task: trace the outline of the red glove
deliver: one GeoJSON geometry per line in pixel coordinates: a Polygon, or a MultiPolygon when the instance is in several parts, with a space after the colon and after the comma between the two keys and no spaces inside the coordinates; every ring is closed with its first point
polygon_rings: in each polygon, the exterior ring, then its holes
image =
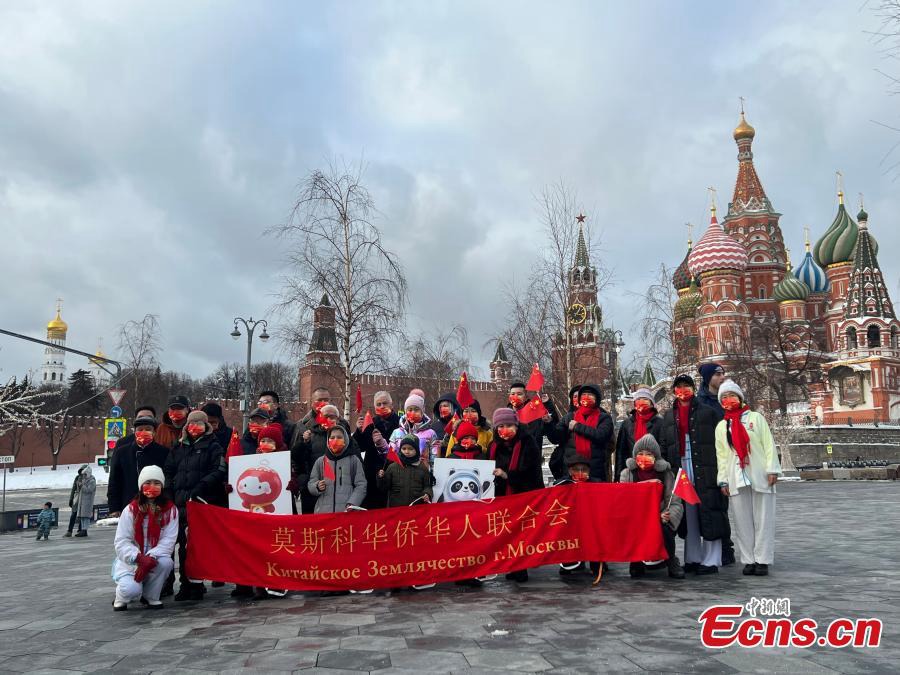
{"type": "Polygon", "coordinates": [[[158,563],[156,559],[146,554],[139,554],[136,561],[137,565],[137,569],[134,576],[135,581],[139,583],[143,581],[148,573],[154,568],[155,568],[158,563]]]}

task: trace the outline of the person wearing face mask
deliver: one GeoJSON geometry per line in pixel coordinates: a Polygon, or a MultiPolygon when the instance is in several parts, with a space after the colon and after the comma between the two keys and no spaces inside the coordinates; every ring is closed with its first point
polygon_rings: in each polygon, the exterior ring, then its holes
{"type": "Polygon", "coordinates": [[[418,438],[413,435],[407,435],[401,440],[399,457],[401,462],[389,462],[387,466],[378,472],[377,479],[381,490],[386,496],[386,507],[408,506],[414,503],[428,503],[433,499],[432,480],[431,473],[421,460],[418,438]]]}
{"type": "MultiPolygon", "coordinates": [[[[679,497],[673,494],[675,479],[669,462],[662,458],[659,444],[652,435],[646,434],[635,443],[633,449],[633,457],[628,459],[619,479],[620,483],[633,483],[656,480],[660,481],[663,485],[662,497],[660,503],[660,521],[665,547],[668,554],[667,565],[669,578],[684,579],[685,575],[676,554],[675,533],[679,527],[683,514],[683,502],[679,497]]],[[[646,570],[645,562],[635,561],[630,563],[629,571],[632,578],[644,577],[646,570]]]]}
{"type": "Polygon", "coordinates": [[[138,488],[137,493],[122,512],[117,526],[114,545],[116,554],[112,569],[112,578],[117,583],[113,611],[126,611],[129,603],[141,599],[149,609],[163,609],[160,599],[162,588],[174,565],[172,557],[178,534],[178,510],[164,492],[165,478],[163,470],[158,465],[148,465],[143,468],[135,481],[138,488]]]}
{"type": "Polygon", "coordinates": [[[685,570],[700,575],[716,573],[723,562],[723,541],[730,533],[727,514],[728,500],[722,494],[717,483],[717,457],[715,443],[715,429],[722,417],[716,409],[699,403],[695,394],[695,382],[689,375],[683,374],[675,378],[673,385],[675,400],[671,409],[664,415],[660,446],[673,471],[682,468],[692,483],[701,501],[696,505],[684,503],[684,515],[678,534],[685,539],[685,570]]]}
{"type": "Polygon", "coordinates": [[[776,491],[776,484],[782,470],[771,431],[764,416],[748,408],[742,389],[733,380],[727,380],[719,387],[718,396],[726,417],[716,426],[715,437],[718,470],[717,481],[724,496],[728,496],[734,517],[735,535],[744,569],[743,575],[765,576],[774,559],[776,491]]]}
{"type": "Polygon", "coordinates": [[[435,403],[432,410],[433,414],[431,418],[432,422],[432,427],[441,440],[442,446],[441,456],[446,455],[447,444],[452,434],[453,426],[462,416],[462,410],[456,398],[455,394],[448,392],[440,396],[435,403]]]}
{"type": "Polygon", "coordinates": [[[335,424],[328,430],[326,440],[327,446],[323,455],[316,460],[311,469],[307,489],[310,494],[315,497],[314,513],[336,513],[346,511],[350,505],[360,507],[367,491],[367,485],[362,464],[357,454],[349,454],[351,439],[349,434],[343,426],[335,424]]]}
{"type": "Polygon", "coordinates": [[[187,520],[186,505],[189,500],[198,498],[208,501],[207,497],[222,491],[227,475],[223,449],[216,440],[205,413],[201,411],[194,411],[189,414],[183,427],[181,441],[170,453],[165,466],[166,483],[179,513],[178,543],[180,588],[175,597],[176,601],[201,600],[206,589],[201,581],[193,581],[187,577],[187,520]]]}
{"type": "Polygon", "coordinates": [[[552,437],[563,448],[562,459],[565,465],[569,467],[574,459],[579,458],[590,466],[589,476],[592,481],[609,482],[608,468],[613,434],[613,425],[612,418],[599,404],[602,397],[600,387],[589,384],[580,386],[577,393],[579,405],[576,409],[571,411],[557,424],[552,437]]]}
{"type": "Polygon", "coordinates": [[[705,405],[713,408],[723,415],[724,411],[719,401],[718,396],[719,388],[726,376],[723,366],[717,363],[706,363],[699,366],[698,370],[701,376],[701,385],[696,395],[698,401],[701,405],[705,405]]]}
{"type": "Polygon", "coordinates": [[[458,432],[459,428],[464,422],[468,422],[476,431],[476,443],[482,450],[486,450],[490,445],[493,439],[493,431],[490,425],[484,417],[479,403],[476,399],[472,404],[463,409],[461,418],[454,425],[454,430],[449,436],[446,447],[446,455],[451,456],[456,445],[459,441],[460,437],[458,432]]]}
{"type": "Polygon", "coordinates": [[[432,427],[431,420],[424,412],[424,399],[416,394],[410,394],[404,404],[404,415],[398,428],[393,431],[389,440],[390,445],[399,455],[399,446],[404,436],[413,435],[419,438],[420,446],[420,453],[426,465],[430,467],[432,457],[436,457],[440,448],[441,438],[432,427]]]}
{"type": "MultiPolygon", "coordinates": [[[[548,412],[543,418],[534,420],[523,425],[525,433],[531,436],[536,446],[541,449],[543,443],[543,436],[552,435],[554,427],[559,423],[559,416],[555,406],[548,394],[542,394],[540,398],[548,412]]],[[[526,390],[526,384],[518,380],[509,385],[508,406],[515,411],[518,415],[529,400],[533,399],[526,390]]],[[[541,481],[544,481],[541,474],[541,481]]]]}
{"type": "MultiPolygon", "coordinates": [[[[568,434],[561,434],[559,421],[548,430],[547,438],[556,445],[548,461],[548,466],[555,481],[565,480],[569,471],[569,467],[566,462],[565,455],[565,442],[568,438],[568,434]]],[[[568,395],[569,406],[568,413],[574,413],[579,407],[578,393],[582,385],[576,385],[570,388],[568,395]]]]}
{"type": "Polygon", "coordinates": [[[169,398],[167,409],[156,431],[156,442],[171,449],[178,445],[191,408],[190,400],[185,395],[176,395],[169,398]]]}
{"type": "Polygon", "coordinates": [[[400,417],[394,409],[391,395],[386,391],[379,391],[373,396],[374,410],[373,423],[365,428],[365,416],[360,415],[356,422],[356,428],[351,437],[360,451],[367,482],[367,494],[362,506],[368,510],[385,507],[386,495],[379,487],[377,477],[379,472],[385,468],[385,457],[388,447],[388,440],[392,432],[399,427],[400,417]]]}
{"type": "MultiPolygon", "coordinates": [[[[341,418],[338,408],[330,403],[321,407],[316,415],[316,422],[310,427],[308,436],[304,435],[308,440],[303,440],[292,448],[292,465],[297,467],[297,481],[301,487],[307,483],[313,467],[318,460],[326,454],[329,432],[336,427],[340,427],[347,433],[349,440],[344,451],[344,455],[359,455],[359,450],[354,441],[349,436],[349,426],[345,420],[341,418]]],[[[302,513],[312,513],[316,507],[316,496],[308,491],[301,490],[302,513]]]]}
{"type": "MultiPolygon", "coordinates": [[[[540,450],[535,444],[532,436],[527,433],[523,424],[519,423],[517,415],[511,407],[495,409],[492,417],[494,437],[487,451],[488,459],[495,461],[494,477],[495,495],[499,497],[544,488],[543,481],[535,481],[534,465],[540,466],[541,459],[540,450]]],[[[506,579],[522,583],[528,580],[528,571],[526,569],[507,573],[506,579]]]]}
{"type": "Polygon", "coordinates": [[[257,408],[252,411],[248,420],[248,425],[241,437],[241,448],[242,454],[247,455],[257,454],[258,441],[260,434],[270,423],[270,416],[267,410],[257,408]]]}
{"type": "Polygon", "coordinates": [[[155,442],[154,437],[158,422],[148,408],[141,408],[132,424],[133,433],[129,443],[118,443],[109,464],[109,476],[107,490],[107,501],[111,517],[119,517],[123,509],[131,502],[135,495],[138,476],[145,466],[164,466],[168,457],[169,449],[155,442]]]}
{"type": "Polygon", "coordinates": [[[227,425],[221,405],[214,402],[207,402],[199,409],[206,414],[210,425],[213,429],[216,439],[223,448],[227,448],[231,440],[233,429],[227,425]]]}
{"type": "Polygon", "coordinates": [[[626,460],[632,456],[634,443],[646,434],[651,434],[658,443],[660,441],[662,428],[662,420],[656,409],[651,391],[646,386],[636,390],[633,395],[634,401],[634,406],[620,426],[616,440],[616,463],[614,472],[617,480],[625,466],[626,460]]]}
{"type": "Polygon", "coordinates": [[[93,515],[93,508],[96,491],[96,478],[93,477],[91,467],[87,464],[83,469],[81,475],[81,483],[80,494],[77,505],[77,514],[80,521],[80,531],[73,536],[75,537],[87,537],[87,531],[93,515]]]}
{"type": "Polygon", "coordinates": [[[479,443],[480,429],[468,420],[465,420],[456,426],[453,436],[454,443],[450,450],[449,459],[487,460],[487,450],[493,440],[493,433],[486,446],[479,443]]]}
{"type": "Polygon", "coordinates": [[[313,390],[310,403],[310,409],[299,422],[295,426],[295,432],[292,438],[292,444],[296,442],[304,441],[308,442],[311,431],[319,421],[322,408],[327,405],[331,404],[331,398],[330,391],[327,387],[320,386],[313,390]]]}

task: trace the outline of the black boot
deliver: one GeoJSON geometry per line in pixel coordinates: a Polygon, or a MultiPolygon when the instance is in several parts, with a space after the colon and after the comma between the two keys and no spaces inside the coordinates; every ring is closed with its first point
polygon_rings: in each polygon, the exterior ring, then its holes
{"type": "Polygon", "coordinates": [[[178,591],[174,597],[174,601],[179,602],[188,601],[192,599],[191,586],[193,585],[188,582],[183,582],[185,583],[181,583],[178,591]]]}
{"type": "Polygon", "coordinates": [[[643,562],[633,562],[629,564],[629,573],[632,578],[640,578],[645,576],[646,569],[643,562]]]}
{"type": "Polygon", "coordinates": [[[703,575],[707,575],[714,574],[718,573],[718,566],[711,566],[699,565],[696,572],[697,576],[703,575]]]}
{"type": "Polygon", "coordinates": [[[514,581],[520,583],[527,582],[529,578],[527,570],[519,570],[521,571],[512,572],[505,575],[506,580],[514,581]]]}
{"type": "Polygon", "coordinates": [[[672,557],[667,560],[668,575],[670,578],[679,579],[684,579],[685,575],[684,571],[677,557],[672,557]]]}
{"type": "Polygon", "coordinates": [[[234,589],[231,592],[231,597],[238,598],[248,598],[253,597],[254,593],[252,586],[236,585],[234,589]]]}
{"type": "Polygon", "coordinates": [[[766,564],[757,563],[754,574],[756,576],[768,576],[768,565],[766,564]]]}
{"type": "Polygon", "coordinates": [[[699,563],[686,563],[683,567],[684,571],[688,573],[696,573],[699,567],[699,563]]]}
{"type": "Polygon", "coordinates": [[[206,592],[205,585],[201,582],[196,583],[191,583],[189,589],[190,600],[194,601],[198,601],[202,600],[206,592]]]}
{"type": "Polygon", "coordinates": [[[744,565],[742,574],[746,576],[751,576],[755,575],[756,571],[756,564],[754,563],[744,565]]]}

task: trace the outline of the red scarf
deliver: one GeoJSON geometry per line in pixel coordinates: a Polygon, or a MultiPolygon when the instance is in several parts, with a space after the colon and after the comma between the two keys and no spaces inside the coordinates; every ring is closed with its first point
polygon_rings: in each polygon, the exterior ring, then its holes
{"type": "Polygon", "coordinates": [[[162,528],[170,522],[175,512],[175,505],[171,502],[161,509],[148,503],[142,507],[136,497],[129,505],[134,521],[134,540],[141,554],[145,553],[145,544],[143,523],[146,517],[148,521],[147,536],[148,551],[158,544],[162,528]]]}
{"type": "Polygon", "coordinates": [[[638,440],[648,433],[647,424],[657,413],[656,408],[651,407],[643,411],[635,410],[634,423],[634,441],[638,440]]]}
{"type": "MultiPolygon", "coordinates": [[[[579,406],[574,415],[574,419],[577,423],[584,424],[591,427],[596,427],[600,418],[600,411],[599,407],[585,407],[579,406]]],[[[589,460],[591,457],[591,439],[581,435],[575,432],[575,442],[576,454],[589,460]]]]}
{"type": "MultiPolygon", "coordinates": [[[[517,471],[519,462],[521,447],[521,440],[517,438],[512,449],[512,454],[509,465],[506,471],[507,475],[511,472],[517,471]]],[[[495,441],[490,445],[489,456],[489,460],[496,460],[497,446],[497,442],[495,441]]],[[[507,477],[505,495],[510,495],[514,493],[509,480],[507,477]]]]}
{"type": "Polygon", "coordinates": [[[454,458],[471,460],[474,459],[477,452],[475,451],[462,451],[454,449],[451,453],[456,457],[454,458]]]}
{"type": "Polygon", "coordinates": [[[745,404],[741,409],[725,412],[725,419],[728,423],[730,429],[731,443],[739,459],[741,468],[746,466],[751,451],[749,435],[741,420],[741,416],[745,411],[749,410],[749,406],[745,404]]]}
{"type": "Polygon", "coordinates": [[[680,401],[676,401],[674,408],[675,418],[680,452],[680,456],[684,457],[686,446],[685,437],[689,432],[690,401],[684,402],[680,401]]]}

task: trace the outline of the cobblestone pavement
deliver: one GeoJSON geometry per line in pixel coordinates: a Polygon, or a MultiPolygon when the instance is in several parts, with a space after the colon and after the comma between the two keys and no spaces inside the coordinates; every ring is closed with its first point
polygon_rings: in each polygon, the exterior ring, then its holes
{"type": "Polygon", "coordinates": [[[900,617],[900,483],[788,483],[779,487],[776,564],[768,577],[742,577],[739,566],[724,568],[718,575],[675,581],[658,572],[638,581],[629,579],[626,566],[614,565],[599,587],[592,590],[588,576],[563,581],[553,566],[532,571],[530,582],[519,585],[497,578],[476,591],[445,584],[429,591],[329,597],[305,592],[261,602],[238,602],[229,597],[229,588],[211,589],[203,603],[172,603],[157,613],[137,608],[119,614],[111,611],[113,585],[109,577],[113,530],[92,529],[87,539],[65,539],[54,529],[49,542],[36,542],[27,532],[0,536],[0,672],[70,673],[75,672],[167,673],[184,672],[427,672],[828,672],[861,673],[900,671],[898,624],[900,617]],[[700,646],[698,616],[709,604],[746,602],[752,597],[790,598],[793,618],[811,617],[821,624],[838,617],[879,617],[885,622],[882,646],[877,649],[706,649],[700,646]]]}

